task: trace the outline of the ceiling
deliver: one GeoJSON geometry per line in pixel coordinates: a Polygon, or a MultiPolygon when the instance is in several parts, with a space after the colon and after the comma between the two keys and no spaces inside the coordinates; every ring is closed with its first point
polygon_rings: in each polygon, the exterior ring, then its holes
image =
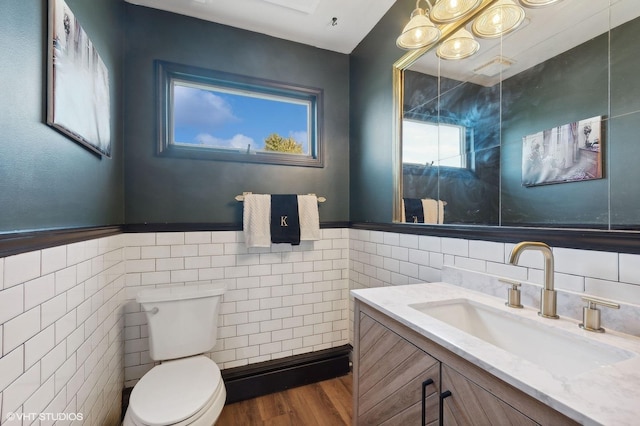
{"type": "MultiPolygon", "coordinates": [[[[468,81],[487,86],[492,85],[570,49],[627,21],[640,16],[640,0],[564,0],[549,7],[526,9],[527,18],[518,30],[500,39],[487,40],[479,39],[481,47],[479,52],[470,58],[460,61],[441,61],[432,53],[425,55],[410,68],[432,75],[442,75],[461,81],[468,81]],[[479,70],[485,66],[505,57],[511,63],[508,67],[494,66],[479,70]]],[[[145,6],[206,20],[342,53],[349,55],[397,0],[124,0],[129,3],[145,6]]],[[[388,35],[395,39],[406,22],[398,23],[398,33],[388,35]]],[[[406,10],[408,22],[410,10],[406,10]]]]}
{"type": "Polygon", "coordinates": [[[394,0],[212,0],[125,0],[129,3],[172,12],[256,32],[321,48],[342,53],[349,54],[370,31],[395,2],[394,0]]]}

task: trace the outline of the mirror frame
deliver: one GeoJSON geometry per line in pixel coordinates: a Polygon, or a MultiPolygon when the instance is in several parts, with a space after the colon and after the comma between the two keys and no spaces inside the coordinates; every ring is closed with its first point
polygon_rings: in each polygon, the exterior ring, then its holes
{"type": "MultiPolygon", "coordinates": [[[[418,225],[400,222],[403,190],[402,167],[402,128],[404,97],[404,71],[423,55],[428,52],[456,31],[469,23],[487,8],[499,0],[483,0],[476,11],[461,21],[439,26],[443,35],[440,40],[423,48],[409,51],[394,63],[392,68],[393,100],[392,141],[393,183],[394,191],[392,224],[384,229],[393,232],[433,236],[514,243],[525,240],[535,240],[542,241],[550,245],[567,248],[609,251],[624,253],[640,254],[640,231],[626,230],[603,230],[583,228],[556,228],[472,225],[422,224],[418,225]]],[[[355,228],[364,229],[374,229],[375,225],[358,224],[355,228]]]]}

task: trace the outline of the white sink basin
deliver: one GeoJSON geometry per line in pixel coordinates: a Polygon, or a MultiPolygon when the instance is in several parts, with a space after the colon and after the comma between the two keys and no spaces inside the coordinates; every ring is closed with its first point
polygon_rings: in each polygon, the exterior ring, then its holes
{"type": "Polygon", "coordinates": [[[635,353],[589,339],[544,324],[542,319],[538,321],[516,315],[467,299],[454,299],[446,301],[409,305],[410,307],[494,346],[498,347],[544,368],[555,376],[567,378],[602,366],[616,363],[634,357],[635,353]]]}

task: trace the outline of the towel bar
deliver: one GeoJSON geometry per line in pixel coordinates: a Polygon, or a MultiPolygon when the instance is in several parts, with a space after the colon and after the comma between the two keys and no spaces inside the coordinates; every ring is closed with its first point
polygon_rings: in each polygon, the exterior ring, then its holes
{"type": "MultiPolygon", "coordinates": [[[[252,194],[252,192],[243,192],[243,194],[241,195],[236,195],[235,198],[236,201],[243,202],[244,200],[245,195],[252,194]]],[[[324,203],[326,200],[326,198],[321,196],[317,196],[317,199],[319,203],[324,203]]],[[[310,193],[309,195],[315,196],[315,194],[310,193]]]]}

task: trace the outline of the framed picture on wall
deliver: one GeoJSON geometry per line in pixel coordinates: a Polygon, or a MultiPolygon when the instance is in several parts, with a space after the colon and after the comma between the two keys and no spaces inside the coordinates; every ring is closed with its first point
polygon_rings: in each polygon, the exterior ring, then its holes
{"type": "Polygon", "coordinates": [[[110,112],[110,88],[108,70],[95,47],[67,4],[62,0],[49,0],[48,78],[47,103],[47,124],[99,155],[111,157],[110,112]]]}
{"type": "Polygon", "coordinates": [[[566,124],[523,137],[522,164],[522,186],[532,186],[599,179],[603,177],[602,152],[603,145],[602,116],[598,116],[566,124]]]}

